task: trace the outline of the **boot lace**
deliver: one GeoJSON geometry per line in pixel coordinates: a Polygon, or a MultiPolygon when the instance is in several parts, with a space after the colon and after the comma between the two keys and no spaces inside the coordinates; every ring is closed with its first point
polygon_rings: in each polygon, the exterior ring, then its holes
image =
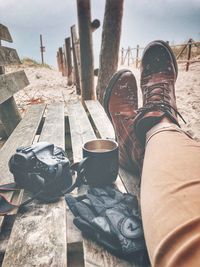
{"type": "Polygon", "coordinates": [[[168,83],[156,83],[158,84],[154,84],[151,86],[145,87],[144,90],[145,102],[146,102],[144,106],[138,109],[137,112],[139,114],[143,114],[150,111],[159,110],[166,112],[166,111],[171,113],[171,109],[172,110],[182,119],[185,124],[186,122],[180,113],[169,103],[170,97],[169,92],[170,94],[168,83]],[[153,100],[152,97],[155,96],[160,96],[160,100],[153,100]],[[160,89],[160,91],[158,92],[153,91],[156,89],[160,89]]]}

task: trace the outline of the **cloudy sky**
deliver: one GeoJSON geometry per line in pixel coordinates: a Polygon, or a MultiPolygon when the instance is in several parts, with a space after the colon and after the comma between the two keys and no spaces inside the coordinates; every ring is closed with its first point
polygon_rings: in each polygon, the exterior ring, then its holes
{"type": "MultiPolygon", "coordinates": [[[[11,46],[16,48],[21,58],[27,56],[40,61],[39,39],[39,35],[43,34],[43,42],[46,47],[46,51],[44,56],[46,63],[56,66],[56,51],[64,42],[64,38],[70,36],[70,26],[77,23],[77,17],[76,0],[0,0],[0,22],[8,27],[13,38],[14,42],[11,46]]],[[[124,0],[124,12],[122,26],[121,47],[127,48],[129,46],[134,48],[138,44],[142,46],[155,39],[161,39],[176,43],[183,42],[191,37],[195,40],[200,40],[200,0],[124,0]]],[[[105,0],[91,0],[92,14],[92,19],[98,18],[103,25],[103,17],[105,4],[105,0]]],[[[97,68],[101,40],[102,26],[93,35],[93,44],[95,60],[95,65],[97,68]]],[[[4,41],[2,45],[7,45],[4,41]]]]}

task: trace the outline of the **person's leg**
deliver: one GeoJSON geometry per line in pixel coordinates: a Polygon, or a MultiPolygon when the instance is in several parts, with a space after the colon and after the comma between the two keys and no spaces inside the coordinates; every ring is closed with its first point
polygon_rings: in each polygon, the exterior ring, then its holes
{"type": "Polygon", "coordinates": [[[149,140],[146,146],[143,168],[141,186],[141,204],[143,223],[147,246],[152,265],[158,267],[189,267],[200,266],[200,144],[191,139],[186,135],[177,131],[162,131],[152,136],[149,140]]]}
{"type": "Polygon", "coordinates": [[[156,41],[149,44],[145,50],[141,62],[141,86],[143,97],[143,107],[138,110],[138,114],[135,118],[134,125],[136,134],[139,140],[144,144],[147,138],[141,181],[141,205],[143,224],[147,246],[151,262],[153,267],[200,267],[200,144],[194,141],[181,131],[177,118],[178,111],[177,111],[174,85],[177,77],[177,66],[175,58],[169,46],[162,41],[156,41]]]}

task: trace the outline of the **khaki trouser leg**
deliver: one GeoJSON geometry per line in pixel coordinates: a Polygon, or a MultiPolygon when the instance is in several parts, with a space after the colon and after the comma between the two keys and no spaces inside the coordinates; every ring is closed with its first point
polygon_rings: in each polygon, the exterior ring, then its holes
{"type": "Polygon", "coordinates": [[[149,141],[146,147],[141,186],[141,203],[143,222],[146,241],[152,266],[161,267],[200,267],[200,144],[191,139],[183,133],[168,131],[164,131],[154,135],[149,141]]]}

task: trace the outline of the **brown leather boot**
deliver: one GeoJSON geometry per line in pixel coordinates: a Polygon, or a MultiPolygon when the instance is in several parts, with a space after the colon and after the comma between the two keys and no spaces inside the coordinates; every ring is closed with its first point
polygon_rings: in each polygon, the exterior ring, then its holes
{"type": "Polygon", "coordinates": [[[163,41],[158,40],[150,43],[145,49],[142,57],[141,64],[141,86],[143,97],[143,107],[138,110],[134,125],[136,134],[142,143],[144,143],[146,134],[153,126],[161,121],[163,117],[167,117],[174,123],[179,126],[177,118],[177,114],[184,120],[177,110],[176,102],[175,91],[174,85],[177,77],[178,71],[177,63],[174,55],[171,49],[168,44],[163,41]]]}
{"type": "Polygon", "coordinates": [[[122,69],[115,73],[111,79],[105,91],[104,98],[104,108],[114,128],[116,136],[116,139],[119,145],[119,161],[121,166],[126,169],[130,171],[136,172],[140,172],[141,170],[143,158],[143,149],[140,144],[137,140],[134,131],[133,123],[136,115],[136,111],[138,107],[137,87],[135,78],[131,71],[126,69],[122,69]]]}

